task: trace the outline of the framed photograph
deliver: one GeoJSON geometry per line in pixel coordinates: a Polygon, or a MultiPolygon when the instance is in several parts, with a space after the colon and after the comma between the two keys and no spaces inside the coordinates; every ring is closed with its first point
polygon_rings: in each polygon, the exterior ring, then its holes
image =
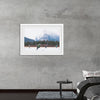
{"type": "Polygon", "coordinates": [[[63,49],[64,45],[63,40],[64,42],[63,35],[63,24],[20,24],[20,55],[63,55],[64,53],[63,49]]]}

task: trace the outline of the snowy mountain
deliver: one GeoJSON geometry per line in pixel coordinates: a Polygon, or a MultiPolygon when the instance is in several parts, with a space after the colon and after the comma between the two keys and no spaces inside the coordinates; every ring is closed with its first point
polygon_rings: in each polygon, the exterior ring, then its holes
{"type": "Polygon", "coordinates": [[[34,42],[35,40],[25,37],[24,38],[24,42],[34,42]]]}
{"type": "Polygon", "coordinates": [[[51,41],[59,41],[59,36],[55,34],[47,34],[45,33],[44,35],[37,40],[37,39],[35,40],[40,41],[44,41],[42,40],[48,41],[46,40],[51,41]]]}

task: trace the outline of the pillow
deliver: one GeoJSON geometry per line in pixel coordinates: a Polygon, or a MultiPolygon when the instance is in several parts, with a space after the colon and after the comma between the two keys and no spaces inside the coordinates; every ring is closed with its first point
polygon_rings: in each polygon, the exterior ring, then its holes
{"type": "Polygon", "coordinates": [[[94,76],[94,72],[90,71],[87,71],[83,70],[82,73],[83,71],[83,76],[86,81],[87,76],[88,77],[93,77],[94,76]]]}
{"type": "Polygon", "coordinates": [[[100,77],[100,71],[89,71],[83,70],[82,73],[83,71],[83,76],[85,80],[89,78],[100,77]]]}
{"type": "Polygon", "coordinates": [[[100,71],[95,71],[94,74],[94,76],[99,77],[100,77],[100,71]]]}
{"type": "Polygon", "coordinates": [[[77,92],[79,95],[80,91],[77,87],[77,92]]]}

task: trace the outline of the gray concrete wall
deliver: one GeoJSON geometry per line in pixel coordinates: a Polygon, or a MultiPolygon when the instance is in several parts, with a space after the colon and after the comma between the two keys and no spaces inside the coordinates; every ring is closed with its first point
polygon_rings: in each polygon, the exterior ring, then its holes
{"type": "Polygon", "coordinates": [[[82,74],[82,70],[99,70],[100,68],[100,0],[0,0],[0,89],[17,89],[21,88],[30,89],[46,89],[59,88],[57,83],[56,82],[56,81],[61,80],[65,80],[69,77],[74,83],[74,87],[76,87],[76,83],[79,81],[83,80],[82,74]],[[50,23],[63,23],[64,25],[64,55],[62,56],[20,56],[19,45],[19,41],[20,35],[19,30],[19,24],[48,24],[50,23]]]}

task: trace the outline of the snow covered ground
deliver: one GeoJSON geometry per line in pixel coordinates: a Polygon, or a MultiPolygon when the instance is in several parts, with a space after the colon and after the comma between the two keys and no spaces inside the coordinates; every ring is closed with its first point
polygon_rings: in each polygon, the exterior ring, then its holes
{"type": "Polygon", "coordinates": [[[50,47],[44,48],[46,47],[41,47],[37,49],[37,47],[24,47],[22,51],[21,49],[21,55],[63,55],[63,51],[59,46],[58,48],[54,47],[50,47]]]}

